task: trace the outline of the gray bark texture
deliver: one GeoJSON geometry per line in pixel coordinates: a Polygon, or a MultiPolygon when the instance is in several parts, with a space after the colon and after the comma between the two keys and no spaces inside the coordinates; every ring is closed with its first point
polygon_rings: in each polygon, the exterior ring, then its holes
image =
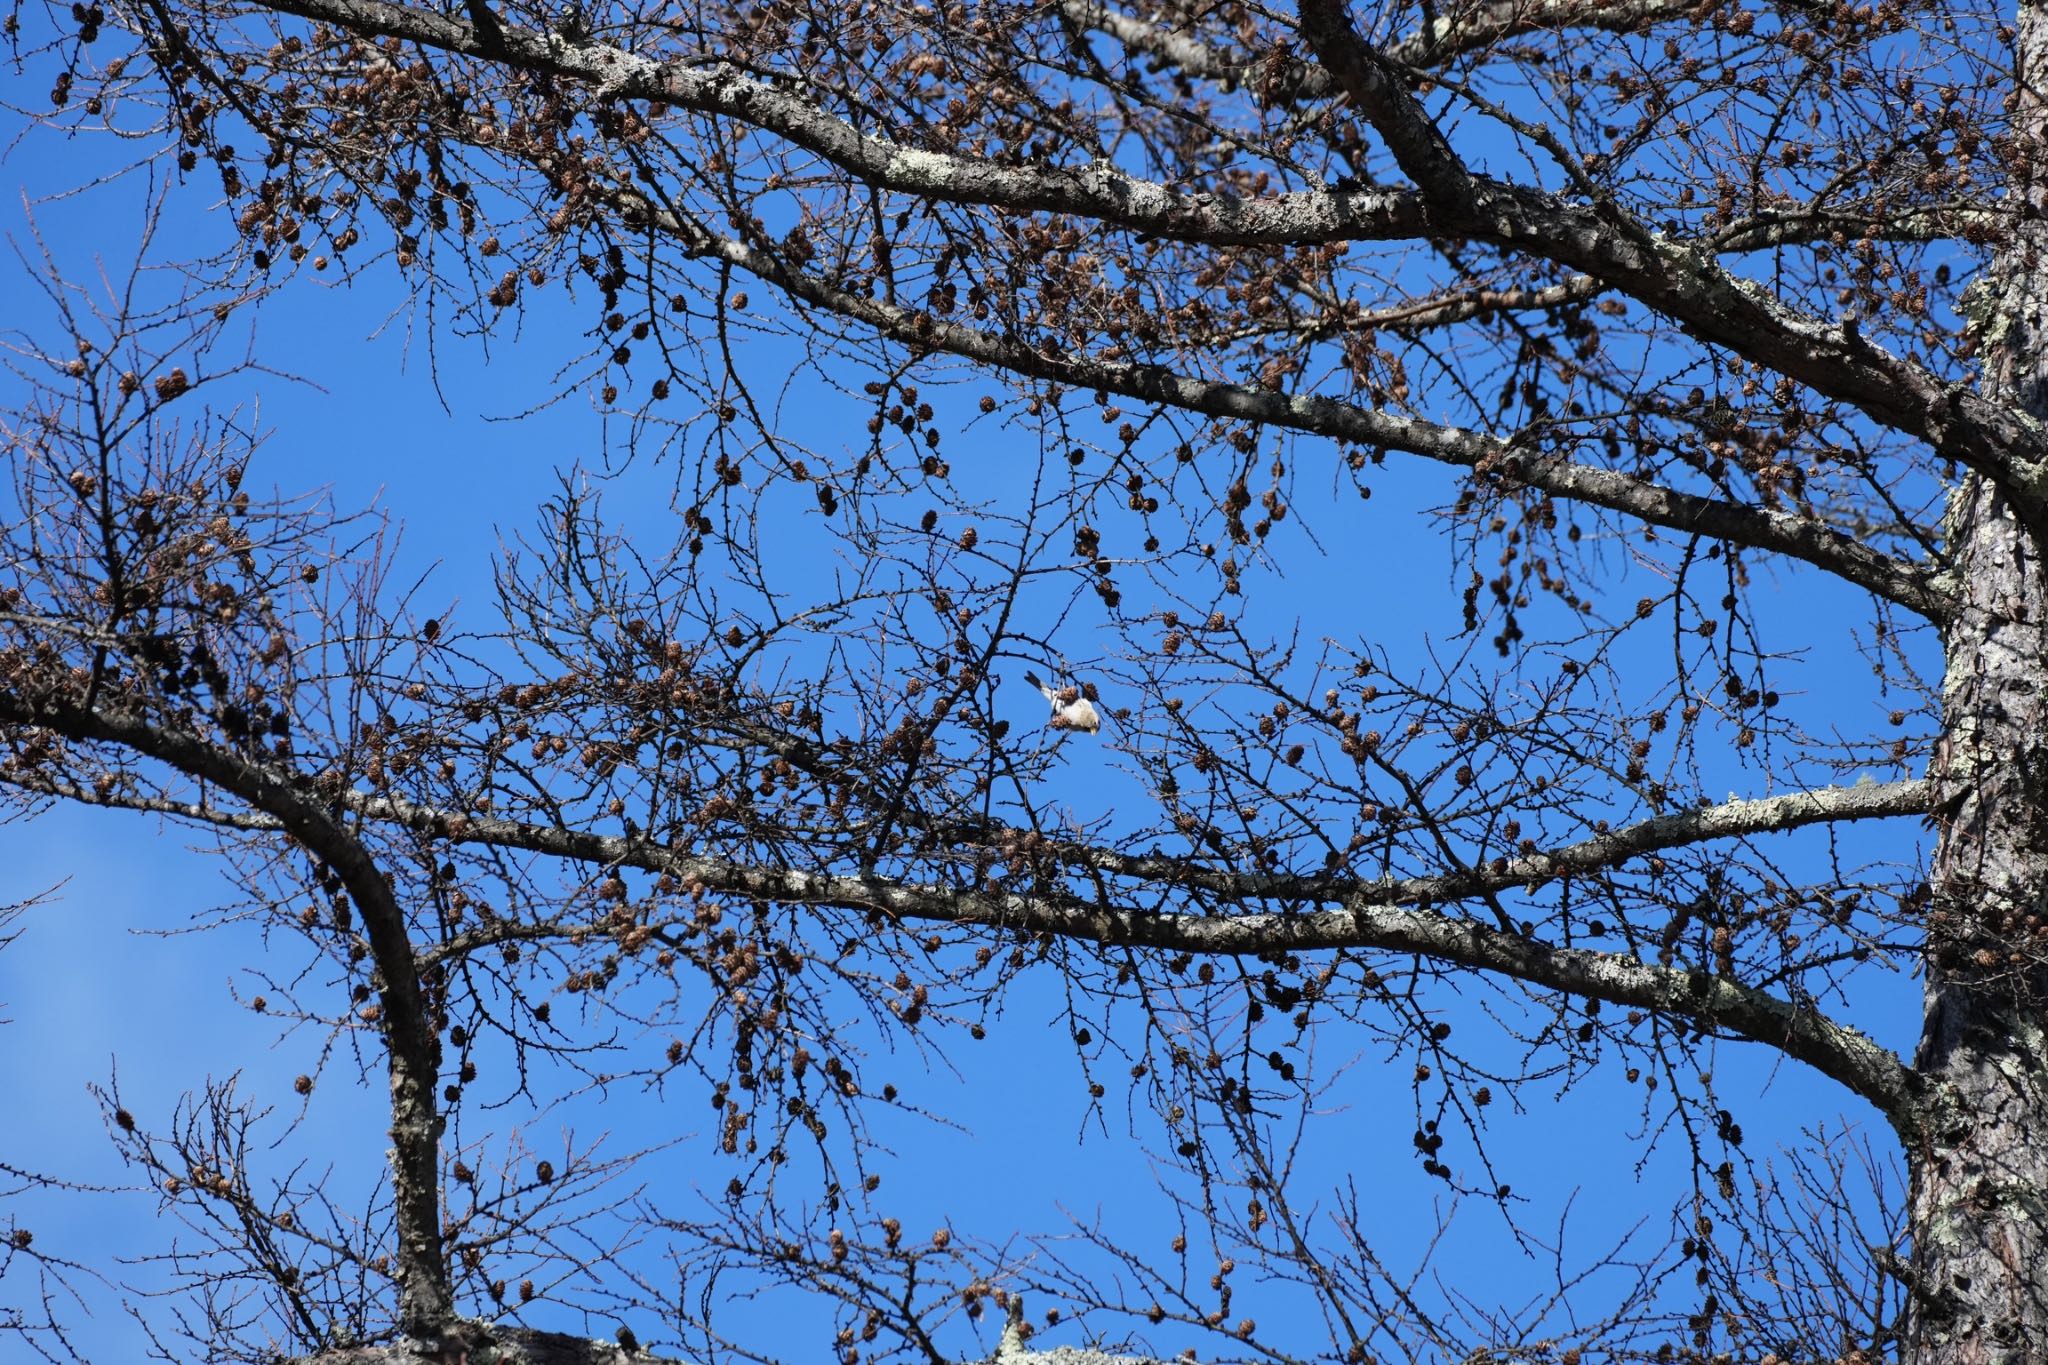
{"type": "MultiPolygon", "coordinates": [[[[1915,1318],[1907,1357],[1920,1365],[2016,1365],[2048,1359],[2048,975],[2023,942],[2048,893],[2048,583],[2042,534],[1999,483],[1973,473],[1952,494],[1946,529],[1955,582],[1955,608],[1944,630],[1943,735],[1932,762],[1938,842],[1933,867],[1924,1025],[1915,1065],[1925,1088],[1919,1131],[1910,1140],[1915,1318]]],[[[2024,226],[1988,276],[1974,321],[1983,351],[1985,396],[2040,421],[2048,412],[2048,271],[2040,223],[2024,226]]],[[[2043,111],[2029,77],[2048,67],[2048,22],[2039,6],[2020,7],[2020,129],[2039,143],[2043,111]]]]}
{"type": "Polygon", "coordinates": [[[2039,551],[1995,486],[1973,476],[1956,496],[1952,526],[1965,607],[1949,630],[1946,735],[1935,775],[1944,793],[1934,877],[1924,1030],[1916,1062],[1926,1089],[1920,1130],[1914,1140],[1912,1221],[1918,1278],[1916,1360],[1924,1362],[2023,1362],[2048,1358],[2048,1153],[2040,1139],[2048,1129],[2048,1034],[2042,1029],[2039,968],[2016,961],[2010,932],[2039,910],[2048,860],[2042,809],[2048,794],[2048,735],[2038,680],[2044,663],[2043,588],[2039,551]]]}

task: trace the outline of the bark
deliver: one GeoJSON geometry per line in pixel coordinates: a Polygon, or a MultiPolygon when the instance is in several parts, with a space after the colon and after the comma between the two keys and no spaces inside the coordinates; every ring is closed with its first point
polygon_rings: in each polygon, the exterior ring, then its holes
{"type": "MultiPolygon", "coordinates": [[[[1916,1065],[1930,1084],[1924,1129],[1911,1151],[1914,1318],[1905,1357],[1919,1365],[2000,1365],[2048,1359],[2048,1020],[2041,1006],[2048,993],[2039,926],[2048,885],[2048,587],[2040,544],[2004,487],[1973,474],[1951,496],[1947,535],[1957,578],[1953,616],[1945,627],[1944,732],[1932,765],[1939,837],[1933,865],[1925,1018],[1916,1065]]],[[[2046,236],[2030,222],[1992,270],[1973,324],[1984,354],[1984,396],[2039,420],[2048,366],[2048,269],[2039,258],[2046,236]]],[[[2048,53],[2048,22],[2037,7],[2020,9],[2021,92],[2048,53]]],[[[2039,144],[2040,97],[2024,95],[2020,128],[2039,144]]]]}
{"type": "Polygon", "coordinates": [[[1944,815],[1934,867],[1926,1012],[1917,1065],[1932,1083],[1928,1118],[1914,1153],[1913,1224],[1920,1309],[1915,1359],[1922,1362],[2015,1362],[2048,1358],[2048,1146],[2039,1139],[2048,1129],[2048,1040],[2039,1006],[2044,976],[2018,942],[2048,883],[2048,720],[2038,682],[2048,657],[2043,629],[2044,587],[2038,553],[1998,489],[1973,477],[1955,497],[1954,542],[1968,588],[1964,609],[1949,630],[1944,743],[1936,759],[1944,815]]]}

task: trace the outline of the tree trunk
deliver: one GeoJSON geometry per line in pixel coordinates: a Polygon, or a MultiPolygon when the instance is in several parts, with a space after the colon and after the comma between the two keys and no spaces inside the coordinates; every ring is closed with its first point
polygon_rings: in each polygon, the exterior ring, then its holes
{"type": "MultiPolygon", "coordinates": [[[[2048,1362],[2048,974],[2048,632],[2048,537],[2024,520],[2003,488],[1972,475],[1952,494],[1945,531],[1958,609],[1946,632],[1942,735],[1933,760],[1938,831],[1929,902],[1925,1018],[1916,1063],[1926,1082],[1924,1124],[1911,1149],[1914,1300],[1905,1359],[1916,1365],[2048,1362]]],[[[2048,231],[2025,221],[1977,290],[1970,328],[1982,353],[1985,395],[2041,418],[2048,367],[2048,231]]],[[[2042,147],[2042,106],[2030,76],[2048,68],[2048,17],[2039,6],[2019,10],[2019,100],[2014,131],[2032,150],[2042,147]]],[[[2012,197],[2039,206],[2040,188],[2021,183],[2012,197]]]]}
{"type": "Polygon", "coordinates": [[[1933,866],[1925,1020],[1916,1063],[1928,1085],[1923,1131],[1914,1139],[1911,1211],[1918,1299],[1910,1360],[1926,1365],[2048,1361],[2048,1042],[2040,1006],[2042,981],[2026,919],[2041,912],[2048,876],[2048,648],[2048,601],[2038,549],[1998,488],[1972,476],[1953,498],[1949,545],[1957,565],[1964,604],[1948,634],[1943,737],[1935,758],[1940,834],[1933,866]]]}

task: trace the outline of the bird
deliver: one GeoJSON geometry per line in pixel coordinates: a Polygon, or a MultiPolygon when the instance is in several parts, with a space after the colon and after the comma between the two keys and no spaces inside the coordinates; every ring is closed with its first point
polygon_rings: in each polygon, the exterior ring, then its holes
{"type": "Polygon", "coordinates": [[[1033,672],[1028,671],[1024,674],[1026,682],[1037,688],[1053,707],[1049,727],[1058,730],[1075,730],[1097,735],[1101,727],[1101,717],[1094,705],[1075,688],[1054,689],[1046,684],[1033,672]]]}

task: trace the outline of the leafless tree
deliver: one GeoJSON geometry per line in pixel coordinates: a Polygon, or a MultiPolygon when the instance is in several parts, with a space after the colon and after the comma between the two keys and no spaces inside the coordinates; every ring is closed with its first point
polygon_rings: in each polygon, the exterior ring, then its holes
{"type": "MultiPolygon", "coordinates": [[[[173,307],[92,307],[57,281],[58,341],[17,340],[0,621],[0,775],[26,817],[56,800],[151,811],[216,834],[277,954],[264,1007],[389,1075],[390,1182],[367,1209],[251,1157],[252,1099],[215,1083],[165,1127],[141,1124],[108,1088],[109,1132],[191,1228],[189,1337],[224,1357],[641,1358],[517,1325],[529,1301],[648,1315],[677,1359],[763,1358],[587,1227],[605,1209],[698,1277],[795,1286],[833,1304],[841,1359],[953,1359],[963,1319],[1061,1307],[1098,1342],[1150,1355],[1190,1332],[1232,1360],[2048,1360],[2048,503],[2041,63],[2048,15],[1906,1],[1451,0],[1417,5],[763,0],[683,6],[324,0],[101,0],[13,7],[6,28],[45,135],[121,134],[219,205],[220,248],[173,307]],[[251,494],[252,432],[203,408],[219,331],[262,295],[322,273],[430,299],[488,338],[563,306],[587,328],[565,381],[604,407],[620,453],[671,477],[681,529],[657,545],[625,534],[574,477],[501,564],[498,620],[427,620],[390,586],[378,524],[251,494]],[[1369,1192],[1301,1188],[1291,1149],[1344,1055],[1414,1067],[1416,1178],[1534,1223],[1496,1171],[1510,1107],[1619,1073],[1690,1173],[1670,1246],[1592,1257],[1630,1286],[1597,1302],[1562,1261],[1551,1303],[1510,1312],[1477,1283],[1432,1289],[1376,1252],[1369,1192]],[[1039,1248],[903,1228],[869,1170],[879,1045],[944,1051],[984,1032],[1011,991],[1050,978],[1065,990],[1089,1090],[1180,1175],[1172,1255],[1094,1229],[1039,1248]],[[623,1183],[631,1159],[523,1152],[469,1098],[487,1061],[523,1094],[544,1073],[711,1093],[719,1171],[699,1212],[652,1207],[623,1183]],[[1276,627],[1318,547],[1382,535],[1362,498],[1400,462],[1433,462],[1453,489],[1433,524],[1466,568],[1461,622],[1428,653],[1356,619],[1276,627]],[[1703,1051],[1740,1044],[1832,1085],[1884,1141],[1832,1129],[1770,1161],[1747,1153],[1703,1051]],[[775,330],[811,383],[865,406],[866,433],[807,438],[746,358],[775,330]],[[1925,1020],[1910,1060],[1858,1031],[1899,971],[1925,984],[1925,1020]],[[1105,725],[1098,737],[1000,720],[1031,667],[1105,725]],[[1838,656],[1885,701],[1792,694],[1801,650],[1838,656]],[[1083,753],[1129,774],[1113,816],[1074,801],[1083,753]],[[841,547],[836,577],[790,567],[797,537],[841,547]],[[1286,1313],[1261,1325],[1232,1304],[1247,1273],[1286,1313]],[[509,1283],[517,1263],[583,1272],[509,1283]]],[[[1360,597],[1406,591],[1390,555],[1360,597]]]]}

